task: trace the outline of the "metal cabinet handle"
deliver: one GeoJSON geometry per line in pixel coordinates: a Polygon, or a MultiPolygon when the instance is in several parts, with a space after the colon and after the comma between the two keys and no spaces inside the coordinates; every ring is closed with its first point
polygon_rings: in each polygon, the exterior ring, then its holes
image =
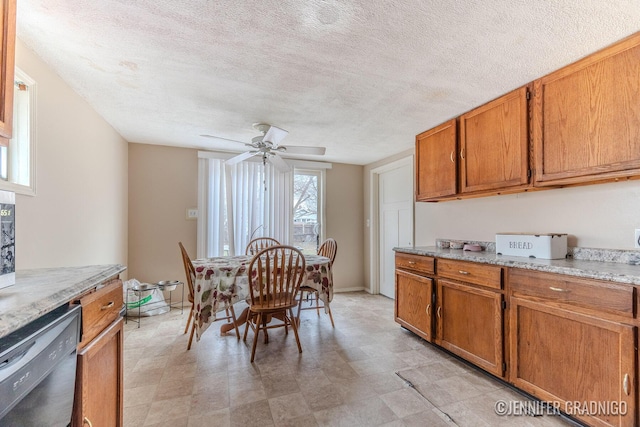
{"type": "Polygon", "coordinates": [[[465,150],[466,149],[462,148],[460,154],[461,159],[465,159],[465,150]]]}
{"type": "Polygon", "coordinates": [[[623,380],[623,388],[624,392],[628,397],[630,394],[629,374],[627,373],[626,373],[623,380]]]}
{"type": "Polygon", "coordinates": [[[429,317],[430,315],[430,310],[431,304],[428,304],[426,308],[426,313],[429,317]]]}
{"type": "Polygon", "coordinates": [[[462,270],[457,271],[461,274],[465,275],[469,275],[470,273],[466,271],[462,270]]]}
{"type": "Polygon", "coordinates": [[[90,420],[86,417],[84,417],[83,421],[83,425],[85,425],[85,424],[89,426],[90,427],[92,427],[92,424],[90,420]]]}
{"type": "Polygon", "coordinates": [[[564,289],[551,286],[548,288],[553,291],[560,292],[569,292],[569,290],[566,290],[564,289]]]}
{"type": "Polygon", "coordinates": [[[110,301],[108,304],[101,307],[101,310],[105,310],[113,307],[114,305],[114,301],[110,301]]]}
{"type": "Polygon", "coordinates": [[[455,163],[454,155],[454,151],[451,151],[450,155],[450,159],[452,163],[455,163]]]}
{"type": "Polygon", "coordinates": [[[441,318],[441,306],[438,306],[437,311],[437,317],[440,318],[441,318]]]}
{"type": "Polygon", "coordinates": [[[416,263],[415,261],[408,261],[408,264],[413,265],[417,264],[416,263]]]}

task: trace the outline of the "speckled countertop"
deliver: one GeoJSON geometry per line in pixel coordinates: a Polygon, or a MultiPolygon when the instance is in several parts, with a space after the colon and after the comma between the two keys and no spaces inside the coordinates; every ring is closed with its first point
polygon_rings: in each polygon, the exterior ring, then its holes
{"type": "Polygon", "coordinates": [[[465,251],[461,249],[441,249],[434,246],[426,246],[422,247],[396,247],[393,251],[405,253],[489,264],[527,269],[594,279],[607,280],[613,282],[640,285],[640,266],[628,263],[636,259],[637,251],[626,251],[591,249],[576,249],[569,252],[572,256],[575,250],[577,256],[572,258],[551,260],[498,255],[494,252],[488,251],[477,252],[465,251]],[[584,259],[576,259],[578,255],[584,259]],[[593,259],[588,259],[589,255],[593,259]]]}
{"type": "Polygon", "coordinates": [[[115,265],[101,265],[74,267],[21,270],[16,271],[16,284],[0,290],[0,338],[5,336],[58,307],[67,303],[86,291],[109,278],[117,275],[127,268],[116,263],[115,265]]]}

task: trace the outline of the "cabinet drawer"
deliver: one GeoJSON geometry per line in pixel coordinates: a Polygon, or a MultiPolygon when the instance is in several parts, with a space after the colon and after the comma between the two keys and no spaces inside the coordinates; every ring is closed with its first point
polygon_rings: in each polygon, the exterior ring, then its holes
{"type": "Polygon", "coordinates": [[[491,288],[502,289],[502,268],[498,266],[443,259],[438,259],[437,268],[439,277],[444,277],[461,281],[491,288]]]}
{"type": "Polygon", "coordinates": [[[86,295],[79,300],[82,307],[82,338],[78,348],[82,348],[97,336],[109,325],[115,321],[118,317],[123,304],[123,299],[122,280],[116,279],[96,291],[86,295]]]}
{"type": "Polygon", "coordinates": [[[426,256],[416,255],[401,253],[396,253],[395,261],[396,263],[396,268],[401,269],[431,274],[433,274],[435,270],[434,267],[434,258],[426,256]]]}
{"type": "Polygon", "coordinates": [[[511,291],[515,293],[545,298],[557,302],[584,307],[629,317],[635,317],[635,287],[631,285],[626,285],[556,274],[536,272],[512,268],[509,272],[509,283],[511,291]]]}

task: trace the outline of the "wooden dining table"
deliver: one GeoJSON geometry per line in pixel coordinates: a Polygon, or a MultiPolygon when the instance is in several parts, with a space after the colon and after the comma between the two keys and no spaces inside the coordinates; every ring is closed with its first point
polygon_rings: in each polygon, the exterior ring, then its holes
{"type": "MultiPolygon", "coordinates": [[[[196,340],[199,340],[208,327],[215,321],[217,313],[225,310],[226,302],[233,304],[250,300],[248,269],[252,255],[239,255],[196,259],[192,261],[196,274],[194,285],[194,307],[196,327],[196,340]]],[[[330,259],[319,255],[305,255],[305,273],[301,285],[310,287],[318,291],[318,296],[327,311],[333,296],[333,279],[330,259]]],[[[236,325],[240,327],[246,320],[248,308],[236,317],[236,325]]],[[[221,327],[221,334],[233,330],[233,323],[224,323],[221,327]]]]}

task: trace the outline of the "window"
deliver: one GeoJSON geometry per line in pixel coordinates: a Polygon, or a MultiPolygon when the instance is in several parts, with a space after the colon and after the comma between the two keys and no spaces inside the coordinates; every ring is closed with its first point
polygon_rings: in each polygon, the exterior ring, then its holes
{"type": "Polygon", "coordinates": [[[36,83],[26,74],[16,67],[15,75],[13,126],[13,137],[10,141],[8,147],[0,147],[0,189],[27,195],[35,195],[35,143],[36,139],[35,128],[36,94],[36,83]]]}
{"type": "Polygon", "coordinates": [[[293,245],[299,248],[305,253],[313,254],[316,253],[322,240],[321,226],[322,222],[323,203],[321,187],[323,180],[323,170],[300,169],[296,168],[294,171],[293,192],[293,245]]]}
{"type": "Polygon", "coordinates": [[[224,162],[226,157],[222,154],[199,152],[198,225],[198,257],[207,257],[244,254],[246,246],[253,237],[273,237],[282,243],[298,247],[306,253],[316,253],[321,240],[323,217],[323,193],[324,169],[332,166],[326,163],[286,160],[293,168],[292,172],[281,173],[268,163],[264,165],[259,161],[248,160],[229,167],[224,162]]]}

